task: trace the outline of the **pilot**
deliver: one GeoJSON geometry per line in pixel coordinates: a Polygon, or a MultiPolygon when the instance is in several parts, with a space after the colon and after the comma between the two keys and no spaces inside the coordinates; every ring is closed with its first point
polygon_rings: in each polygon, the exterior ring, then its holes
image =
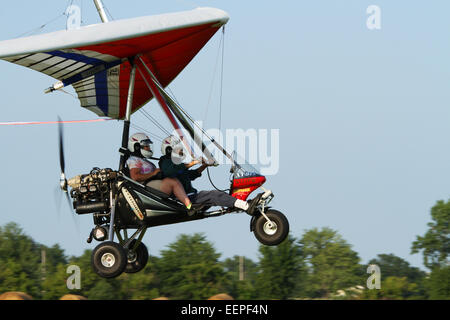
{"type": "Polygon", "coordinates": [[[148,160],[154,155],[151,147],[152,142],[146,134],[142,133],[134,133],[129,139],[128,148],[131,153],[131,155],[126,162],[130,172],[130,178],[140,183],[163,192],[169,195],[174,194],[178,200],[182,202],[186,207],[189,213],[191,209],[191,201],[184,191],[185,190],[178,179],[167,177],[163,179],[161,176],[160,171],[153,163],[148,160]]]}
{"type": "Polygon", "coordinates": [[[186,193],[189,197],[194,205],[217,206],[232,208],[237,208],[247,212],[252,215],[261,197],[262,193],[258,195],[249,202],[237,199],[226,193],[218,190],[202,191],[198,192],[192,185],[191,182],[201,176],[203,170],[213,164],[205,162],[196,169],[189,169],[202,161],[194,160],[187,164],[182,162],[185,158],[183,145],[179,139],[174,136],[169,136],[163,140],[161,150],[163,156],[159,159],[159,165],[163,177],[176,178],[180,181],[186,193]]]}

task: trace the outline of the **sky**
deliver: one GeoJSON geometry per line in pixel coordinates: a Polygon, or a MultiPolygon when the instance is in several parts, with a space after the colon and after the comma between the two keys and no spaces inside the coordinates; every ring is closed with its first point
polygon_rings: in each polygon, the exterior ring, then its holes
{"type": "MultiPolygon", "coordinates": [[[[231,16],[225,28],[223,70],[221,75],[220,44],[222,35],[218,33],[170,86],[179,103],[207,128],[236,129],[279,130],[279,165],[276,174],[267,175],[266,186],[276,194],[271,206],[287,215],[290,225],[291,235],[299,239],[307,229],[328,227],[338,231],[359,255],[363,264],[380,254],[392,253],[423,269],[422,254],[410,255],[412,241],[426,232],[432,206],[439,200],[448,200],[450,188],[450,127],[449,56],[450,4],[445,1],[330,0],[310,1],[237,1],[233,0],[197,1],[170,0],[162,1],[103,1],[113,20],[186,10],[206,6],[220,8],[231,16]],[[366,10],[371,4],[380,8],[380,29],[369,29],[366,23],[370,16],[366,10]],[[220,101],[220,82],[223,75],[222,97],[220,101]]],[[[0,137],[2,173],[0,226],[13,221],[37,242],[50,246],[58,243],[68,255],[81,255],[85,249],[93,249],[97,243],[86,244],[86,240],[93,225],[91,215],[72,217],[66,202],[57,207],[59,172],[56,125],[29,125],[25,126],[0,126],[0,137]]],[[[72,89],[47,95],[42,92],[56,80],[31,70],[0,60],[0,121],[53,121],[59,116],[65,120],[96,119],[96,115],[80,107],[72,89]]],[[[257,261],[259,243],[249,231],[249,217],[244,213],[148,229],[144,239],[151,255],[157,255],[182,234],[204,233],[224,259],[239,254],[257,261]]],[[[65,125],[66,172],[68,176],[87,173],[94,167],[118,168],[122,125],[118,120],[99,123],[65,125]]],[[[3,4],[0,13],[0,41],[25,35],[66,29],[65,9],[72,2],[82,8],[82,25],[101,23],[92,1],[19,0],[3,4]]],[[[221,166],[210,171],[216,186],[227,189],[229,182],[228,168],[221,166]]],[[[159,135],[164,135],[140,114],[136,112],[131,121],[159,135]]],[[[200,191],[212,188],[205,174],[195,185],[200,191]]],[[[160,120],[161,115],[156,103],[152,102],[144,108],[160,120]]],[[[157,156],[160,144],[155,141],[157,156]]]]}

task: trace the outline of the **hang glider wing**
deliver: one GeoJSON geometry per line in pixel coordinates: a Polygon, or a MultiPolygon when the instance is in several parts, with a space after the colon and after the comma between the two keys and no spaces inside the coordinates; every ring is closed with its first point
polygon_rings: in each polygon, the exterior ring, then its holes
{"type": "MultiPolygon", "coordinates": [[[[128,59],[138,56],[148,65],[152,67],[152,71],[163,87],[167,86],[189,63],[214,34],[229,20],[228,14],[220,10],[209,8],[201,8],[189,11],[116,21],[84,27],[74,30],[56,32],[24,38],[0,41],[0,59],[39,71],[60,81],[56,89],[72,84],[76,91],[82,107],[86,108],[101,116],[122,119],[125,114],[131,65],[128,59]]],[[[136,111],[154,97],[140,74],[137,72],[133,97],[132,112],[136,111]]]]}

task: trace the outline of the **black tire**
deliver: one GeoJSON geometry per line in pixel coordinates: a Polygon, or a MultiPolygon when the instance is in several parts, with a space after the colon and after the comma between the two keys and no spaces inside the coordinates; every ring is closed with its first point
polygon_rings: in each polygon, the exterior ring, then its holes
{"type": "Polygon", "coordinates": [[[124,272],[127,273],[136,273],[142,270],[146,265],[148,261],[149,256],[147,247],[141,241],[139,244],[134,253],[130,252],[131,250],[134,246],[136,242],[136,240],[132,240],[132,241],[129,246],[130,249],[128,250],[127,257],[127,263],[124,272]]]}
{"type": "Polygon", "coordinates": [[[253,230],[255,236],[258,241],[263,244],[269,246],[275,246],[279,244],[285,240],[289,232],[289,223],[286,217],[280,212],[276,210],[269,209],[265,213],[266,215],[274,224],[271,229],[268,222],[263,215],[259,215],[254,221],[253,230]]]}
{"type": "Polygon", "coordinates": [[[94,272],[100,276],[104,278],[114,278],[122,274],[126,266],[127,262],[127,258],[125,250],[118,244],[110,241],[107,241],[100,244],[96,247],[92,253],[91,262],[94,272]]]}

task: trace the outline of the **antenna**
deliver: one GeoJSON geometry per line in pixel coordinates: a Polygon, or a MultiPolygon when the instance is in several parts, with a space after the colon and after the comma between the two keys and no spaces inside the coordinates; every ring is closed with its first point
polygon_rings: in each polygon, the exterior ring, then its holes
{"type": "Polygon", "coordinates": [[[109,21],[105,12],[103,4],[101,0],[94,0],[95,5],[102,21],[104,23],[110,22],[109,21]]]}

